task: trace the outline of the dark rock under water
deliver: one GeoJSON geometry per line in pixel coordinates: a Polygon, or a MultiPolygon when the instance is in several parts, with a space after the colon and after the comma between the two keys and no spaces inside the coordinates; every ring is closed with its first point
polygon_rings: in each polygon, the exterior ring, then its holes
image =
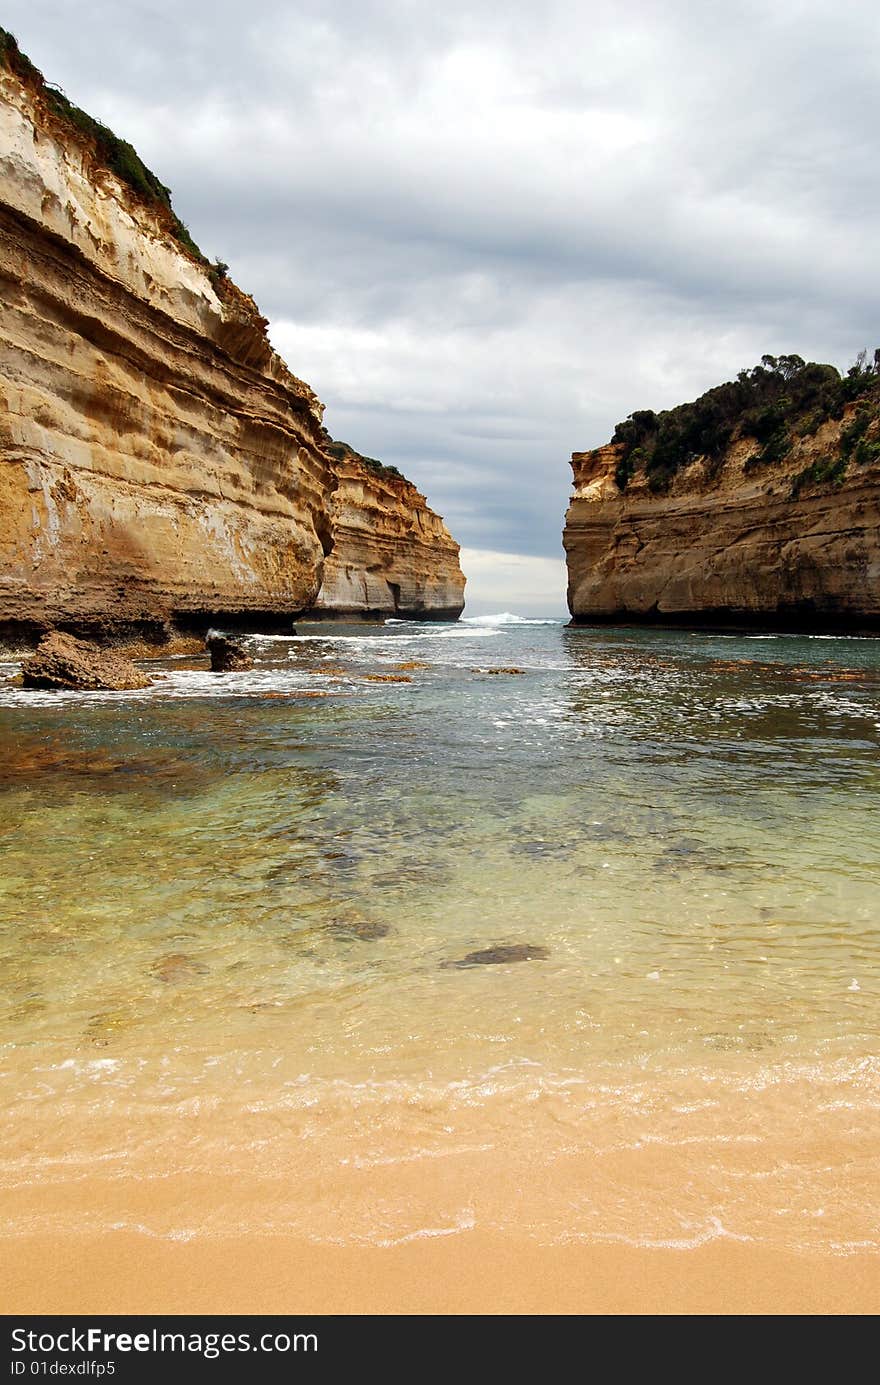
{"type": "Polygon", "coordinates": [[[366,919],[350,917],[351,918],[335,918],[327,926],[330,933],[341,940],[375,941],[388,936],[391,931],[390,926],[384,923],[366,919]]]}
{"type": "Polygon", "coordinates": [[[550,955],[549,949],[540,945],[522,944],[496,946],[471,952],[461,959],[444,961],[441,965],[444,969],[461,968],[468,968],[481,965],[495,965],[534,960],[546,960],[550,955]]]}

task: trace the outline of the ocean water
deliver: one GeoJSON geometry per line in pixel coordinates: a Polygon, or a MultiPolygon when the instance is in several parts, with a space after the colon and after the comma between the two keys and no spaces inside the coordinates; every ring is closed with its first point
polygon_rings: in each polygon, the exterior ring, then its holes
{"type": "Polygon", "coordinates": [[[375,1244],[487,1227],[548,1240],[594,1239],[688,1246],[720,1235],[843,1254],[879,1246],[880,641],[579,628],[500,615],[447,624],[302,625],[296,637],[252,637],[253,672],[216,677],[191,659],[167,659],[153,688],[134,694],[36,694],[9,685],[15,666],[0,667],[0,1089],[5,1131],[0,1160],[0,1206],[8,1232],[134,1226],[149,1235],[189,1238],[248,1228],[375,1244]],[[532,958],[490,964],[481,952],[525,945],[532,958]]]}

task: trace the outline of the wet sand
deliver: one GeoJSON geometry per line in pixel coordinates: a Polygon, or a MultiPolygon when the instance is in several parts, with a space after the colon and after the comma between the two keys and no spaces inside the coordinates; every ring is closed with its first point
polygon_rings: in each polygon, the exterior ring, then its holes
{"type": "Polygon", "coordinates": [[[3,1312],[54,1313],[574,1314],[874,1314],[880,1307],[880,1256],[800,1254],[721,1241],[687,1251],[588,1244],[544,1246],[507,1236],[471,1232],[388,1247],[332,1247],[272,1235],[175,1244],[128,1232],[78,1236],[24,1238],[4,1255],[2,1306],[3,1312]]]}
{"type": "Polygon", "coordinates": [[[551,1091],[456,1103],[409,1091],[359,1108],[349,1098],[284,1108],[269,1089],[175,1104],[160,1119],[148,1104],[135,1113],[110,1100],[30,1102],[11,1129],[0,1186],[0,1311],[41,1313],[856,1314],[880,1311],[880,1253],[876,1240],[878,1113],[873,1081],[797,1084],[789,1069],[775,1094],[764,1069],[759,1093],[727,1084],[714,1102],[704,1073],[674,1087],[654,1076],[654,1108],[633,1088],[631,1106],[551,1091]]]}
{"type": "MultiPolygon", "coordinates": [[[[384,1139],[381,1160],[344,1159],[328,1136],[294,1174],[263,1174],[242,1162],[233,1170],[207,1145],[199,1173],[176,1168],[167,1140],[160,1163],[141,1162],[139,1172],[79,1162],[1,1192],[0,1222],[7,1230],[0,1261],[0,1311],[7,1313],[613,1314],[873,1314],[880,1310],[880,1251],[863,1230],[871,1224],[875,1177],[870,1138],[815,1142],[811,1166],[791,1140],[725,1146],[729,1182],[742,1183],[747,1205],[709,1216],[704,1207],[720,1186],[716,1147],[697,1144],[686,1163],[678,1150],[644,1141],[638,1151],[617,1149],[603,1157],[578,1139],[553,1159],[543,1129],[523,1129],[526,1164],[507,1130],[498,1141],[442,1158],[407,1160],[401,1142],[384,1139]],[[774,1193],[771,1170],[797,1166],[796,1182],[774,1193]],[[823,1215],[815,1217],[818,1169],[827,1170],[823,1215]],[[599,1219],[596,1234],[584,1232],[586,1207],[599,1219]],[[784,1240],[814,1227],[813,1240],[784,1240]],[[694,1208],[691,1223],[673,1209],[694,1208]],[[669,1209],[664,1222],[658,1215],[658,1199],[669,1209]],[[858,1223],[845,1208],[862,1207],[858,1223]]],[[[346,1122],[344,1148],[356,1150],[355,1133],[346,1122]]],[[[284,1167],[289,1170],[294,1144],[284,1140],[284,1167]]]]}

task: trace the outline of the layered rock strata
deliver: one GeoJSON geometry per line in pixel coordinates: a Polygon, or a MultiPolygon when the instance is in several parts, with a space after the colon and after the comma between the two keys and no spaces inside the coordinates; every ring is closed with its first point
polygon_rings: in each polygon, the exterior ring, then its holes
{"type": "Polygon", "coordinates": [[[413,487],[363,486],[344,468],[345,502],[333,499],[341,478],[326,448],[321,402],[268,345],[265,322],[252,300],[199,254],[170,208],[113,171],[89,118],[67,105],[84,129],[72,124],[59,99],[0,30],[0,607],[0,639],[59,627],[76,633],[161,639],[168,629],[281,625],[308,608],[333,613],[333,593],[349,594],[339,573],[369,591],[368,605],[389,611],[388,598],[373,600],[374,572],[386,570],[415,610],[429,609],[436,590],[442,615],[453,610],[445,573],[455,546],[413,487]],[[322,592],[325,558],[334,548],[337,519],[344,555],[322,592]],[[360,493],[367,512],[355,514],[360,493]]]}
{"type": "Polygon", "coordinates": [[[407,619],[456,620],[463,610],[465,581],[459,563],[459,549],[440,517],[428,507],[424,496],[399,473],[359,454],[343,444],[331,444],[339,484],[331,499],[331,523],[334,545],[325,562],[323,584],[312,614],[348,618],[394,617],[407,619]]]}
{"type": "Polygon", "coordinates": [[[575,623],[634,622],[765,628],[872,631],[880,628],[880,422],[870,420],[870,409],[851,403],[838,419],[827,419],[811,435],[784,438],[785,455],[768,465],[760,464],[759,442],[739,432],[716,457],[696,456],[661,489],[652,489],[650,473],[621,473],[625,449],[617,443],[573,455],[574,490],[565,523],[569,607],[575,623]],[[848,457],[847,436],[855,427],[864,433],[864,443],[848,457]]]}

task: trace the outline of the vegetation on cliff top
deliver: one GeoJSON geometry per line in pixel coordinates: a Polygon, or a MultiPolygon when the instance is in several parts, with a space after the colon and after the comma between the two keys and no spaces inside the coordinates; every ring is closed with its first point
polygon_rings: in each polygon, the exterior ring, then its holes
{"type": "Polygon", "coordinates": [[[376,459],[365,456],[359,453],[347,443],[335,440],[325,430],[324,449],[334,460],[342,462],[347,460],[356,462],[381,477],[407,480],[396,466],[384,464],[376,459]]]}
{"type": "Polygon", "coordinates": [[[849,405],[858,406],[850,422],[841,431],[832,455],[814,461],[794,478],[793,495],[810,485],[841,484],[850,462],[860,466],[880,458],[880,348],[870,362],[864,350],[844,377],[833,365],[807,363],[798,355],[763,356],[760,365],[740,372],[736,380],[712,388],[696,400],[657,414],[650,410],[636,411],[616,427],[612,440],[621,450],[614,477],[621,491],[638,472],[643,472],[653,494],[667,490],[677,472],[697,459],[704,459],[709,477],[718,475],[729,445],[739,439],[753,439],[757,446],[745,464],[749,472],[784,461],[798,439],[813,435],[829,419],[842,420],[849,405]]]}
{"type": "MultiPolygon", "coordinates": [[[[23,84],[39,94],[48,109],[65,125],[90,143],[98,160],[130,188],[142,201],[164,213],[173,237],[200,263],[208,267],[209,262],[193,239],[188,229],[173,210],[170,191],[143,162],[131,144],[120,138],[110,129],[71,102],[64,93],[47,81],[39,70],[21,50],[14,36],[0,27],[0,64],[17,76],[23,84]]],[[[226,267],[217,262],[212,270],[212,277],[224,278],[226,267]]]]}

